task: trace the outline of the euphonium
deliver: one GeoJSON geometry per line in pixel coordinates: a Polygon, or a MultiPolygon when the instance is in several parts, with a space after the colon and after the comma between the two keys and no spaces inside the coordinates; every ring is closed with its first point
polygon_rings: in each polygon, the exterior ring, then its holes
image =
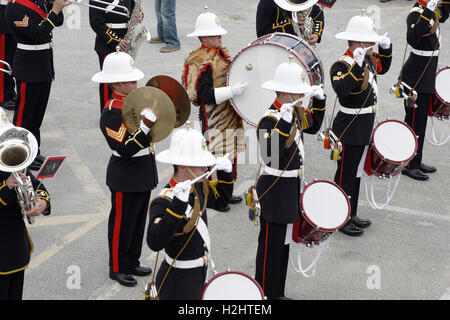
{"type": "Polygon", "coordinates": [[[151,37],[149,30],[144,26],[139,33],[135,35],[136,28],[138,23],[137,18],[142,11],[141,0],[136,0],[134,8],[128,25],[128,29],[126,34],[123,39],[130,43],[130,48],[127,53],[135,59],[138,50],[141,44],[144,39],[149,42],[151,37]]]}
{"type": "MultiPolygon", "coordinates": [[[[27,129],[16,127],[7,121],[6,115],[3,111],[0,121],[0,170],[6,172],[11,172],[18,183],[18,187],[16,187],[18,202],[21,208],[22,215],[34,207],[34,203],[36,196],[30,177],[28,175],[24,182],[19,175],[19,172],[25,172],[27,167],[34,161],[38,151],[38,144],[36,138],[27,129]]],[[[34,217],[27,217],[28,221],[30,224],[34,223],[34,217]]]]}
{"type": "Polygon", "coordinates": [[[312,34],[314,29],[314,23],[313,19],[310,15],[311,11],[312,11],[312,7],[308,9],[303,11],[296,12],[292,11],[292,22],[294,30],[297,35],[307,41],[312,34]],[[301,25],[299,25],[298,20],[299,20],[298,16],[303,16],[305,19],[305,23],[301,25]]]}

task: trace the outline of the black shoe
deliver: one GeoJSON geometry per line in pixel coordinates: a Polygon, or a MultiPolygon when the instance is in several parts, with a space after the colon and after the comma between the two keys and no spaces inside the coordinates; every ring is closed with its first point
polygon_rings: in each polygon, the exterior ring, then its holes
{"type": "Polygon", "coordinates": [[[360,228],[366,228],[371,225],[371,221],[368,219],[360,219],[360,218],[356,216],[352,216],[351,218],[351,222],[356,226],[360,228]]]}
{"type": "Polygon", "coordinates": [[[109,275],[110,279],[117,281],[118,283],[122,285],[132,287],[130,286],[135,286],[137,283],[136,279],[133,278],[130,274],[126,274],[116,273],[110,271],[109,275]]]}
{"type": "Polygon", "coordinates": [[[221,212],[226,212],[230,210],[230,207],[228,206],[224,207],[218,207],[214,209],[218,211],[221,212]]]}
{"type": "Polygon", "coordinates": [[[47,157],[40,154],[38,154],[35,159],[35,161],[39,162],[39,163],[43,164],[47,158],[47,157]]]}
{"type": "Polygon", "coordinates": [[[40,170],[40,169],[42,165],[42,163],[41,163],[36,160],[34,160],[28,167],[28,169],[32,171],[36,171],[40,170]]]}
{"type": "Polygon", "coordinates": [[[130,272],[132,275],[141,276],[146,276],[151,274],[152,273],[152,269],[148,267],[142,266],[137,266],[139,267],[131,268],[130,272]]]}
{"type": "Polygon", "coordinates": [[[423,163],[420,166],[420,170],[424,173],[433,173],[437,171],[437,168],[429,165],[427,165],[423,163]]]}
{"type": "Polygon", "coordinates": [[[8,100],[4,102],[3,102],[1,106],[5,109],[8,110],[15,110],[15,102],[12,100],[8,100]]]}
{"type": "Polygon", "coordinates": [[[229,201],[230,204],[235,204],[240,202],[244,199],[240,196],[237,196],[233,195],[229,201]]]}
{"type": "Polygon", "coordinates": [[[402,172],[402,174],[406,175],[413,179],[421,181],[425,181],[429,179],[429,176],[425,174],[419,169],[413,169],[405,168],[402,172]]]}
{"type": "Polygon", "coordinates": [[[352,236],[360,236],[364,231],[364,230],[356,226],[351,222],[350,222],[345,225],[345,226],[338,230],[341,232],[347,235],[352,236]]]}

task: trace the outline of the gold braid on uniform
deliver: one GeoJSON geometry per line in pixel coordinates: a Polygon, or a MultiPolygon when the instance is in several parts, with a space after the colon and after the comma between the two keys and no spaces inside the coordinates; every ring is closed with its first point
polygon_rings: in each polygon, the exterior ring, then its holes
{"type": "MultiPolygon", "coordinates": [[[[294,125],[288,138],[286,141],[285,145],[285,149],[287,149],[291,147],[293,143],[298,130],[297,121],[294,121],[294,125]]],[[[297,117],[299,120],[301,128],[303,128],[304,110],[303,108],[299,107],[295,107],[294,109],[297,117]]]]}
{"type": "Polygon", "coordinates": [[[195,194],[194,201],[193,213],[192,214],[188,221],[183,228],[183,233],[186,234],[192,231],[192,230],[197,224],[197,222],[201,215],[204,211],[206,207],[207,203],[207,197],[209,192],[208,183],[207,181],[203,180],[202,181],[202,187],[205,201],[203,207],[200,211],[200,202],[199,197],[195,188],[194,186],[194,190],[195,194]]]}

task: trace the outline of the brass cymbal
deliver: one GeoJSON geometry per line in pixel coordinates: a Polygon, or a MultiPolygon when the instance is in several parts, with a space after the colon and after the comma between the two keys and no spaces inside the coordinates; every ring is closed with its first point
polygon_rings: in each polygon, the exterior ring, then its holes
{"type": "Polygon", "coordinates": [[[175,108],[176,114],[176,121],[175,128],[177,128],[184,124],[189,118],[190,112],[191,107],[189,97],[186,91],[182,85],[178,81],[173,78],[169,76],[163,75],[159,75],[152,78],[147,82],[146,86],[154,87],[160,89],[170,97],[175,108]]]}
{"type": "Polygon", "coordinates": [[[174,127],[176,120],[176,115],[174,106],[169,96],[159,89],[152,87],[142,87],[134,90],[126,97],[122,109],[122,120],[126,127],[129,133],[133,133],[139,128],[140,122],[140,115],[143,110],[147,108],[151,110],[156,115],[157,119],[150,132],[152,138],[152,142],[158,142],[169,136],[174,127]]]}

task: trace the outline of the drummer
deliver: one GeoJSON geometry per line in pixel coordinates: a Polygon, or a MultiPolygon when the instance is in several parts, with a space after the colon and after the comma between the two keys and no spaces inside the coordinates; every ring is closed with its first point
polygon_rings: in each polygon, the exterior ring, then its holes
{"type": "Polygon", "coordinates": [[[428,173],[432,173],[438,170],[433,166],[422,163],[423,151],[423,147],[425,136],[429,110],[432,96],[435,92],[436,72],[438,66],[441,32],[440,28],[433,28],[438,18],[440,23],[444,22],[448,19],[450,11],[450,1],[444,1],[438,5],[438,0],[419,0],[414,5],[407,18],[407,43],[412,46],[412,51],[408,59],[403,66],[401,76],[403,81],[412,88],[415,88],[418,94],[417,99],[417,108],[413,108],[405,106],[405,121],[414,131],[418,138],[418,149],[416,154],[402,173],[413,179],[420,181],[425,181],[429,179],[428,173]]]}
{"type": "Polygon", "coordinates": [[[157,120],[155,114],[149,110],[144,110],[141,114],[140,126],[134,133],[129,133],[122,120],[121,111],[126,96],[137,88],[137,81],[145,76],[136,66],[134,61],[130,55],[119,51],[108,55],[105,59],[102,71],[94,75],[92,80],[99,83],[110,83],[113,90],[112,97],[106,104],[100,117],[100,128],[112,152],[107,169],[106,178],[106,183],[111,192],[111,208],[108,225],[109,263],[109,277],[124,286],[135,286],[137,282],[133,275],[140,276],[147,276],[153,271],[149,268],[139,264],[140,257],[151,190],[157,185],[158,179],[155,161],[153,152],[149,151],[151,143],[151,127],[157,120]]]}
{"type": "Polygon", "coordinates": [[[179,129],[173,134],[169,149],[159,153],[156,157],[159,162],[172,164],[174,168],[173,176],[163,190],[150,204],[150,219],[147,232],[147,243],[153,251],[165,250],[165,257],[156,276],[156,290],[160,299],[172,299],[197,300],[201,298],[201,294],[207,277],[208,261],[210,257],[210,240],[207,225],[207,218],[206,207],[215,209],[231,199],[233,177],[231,161],[227,157],[215,158],[207,149],[205,140],[202,134],[187,124],[186,128],[179,129]],[[207,181],[203,179],[193,184],[193,180],[204,174],[207,168],[216,165],[218,181],[207,181]]]}
{"type": "Polygon", "coordinates": [[[292,236],[292,224],[296,222],[299,213],[300,183],[304,160],[303,133],[314,134],[320,129],[325,112],[326,97],[321,87],[308,85],[305,80],[306,73],[290,56],[289,62],[282,63],[276,68],[273,79],[262,84],[262,88],[275,91],[277,97],[258,124],[257,132],[262,160],[262,173],[257,181],[256,188],[261,207],[260,228],[256,260],[256,268],[255,279],[261,286],[268,299],[286,299],[284,292],[289,253],[289,241],[292,236]],[[307,108],[306,95],[313,96],[311,108],[307,108]],[[295,104],[292,103],[301,98],[306,99],[295,104]],[[278,149],[271,148],[278,145],[278,149]]]}
{"type": "Polygon", "coordinates": [[[377,96],[378,92],[376,80],[376,74],[384,74],[389,70],[392,59],[392,47],[390,39],[386,36],[380,36],[374,31],[372,19],[364,14],[352,17],[348,23],[345,31],[335,35],[336,39],[347,40],[349,46],[344,56],[332,65],[330,72],[333,88],[336,93],[341,105],[332,126],[332,130],[342,143],[342,150],[337,165],[334,182],[343,188],[350,198],[351,206],[351,219],[340,231],[349,236],[360,236],[363,232],[363,228],[367,227],[372,223],[367,219],[358,219],[357,214],[358,199],[362,169],[360,162],[364,160],[374,125],[375,115],[377,108],[377,96]],[[378,43],[378,53],[374,53],[372,48],[378,43]]]}
{"type": "MultiPolygon", "coordinates": [[[[226,73],[232,61],[227,48],[222,45],[222,36],[228,32],[221,27],[219,18],[205,7],[205,12],[199,15],[196,21],[194,32],[190,33],[187,37],[198,37],[201,43],[201,47],[190,53],[185,62],[182,76],[183,84],[187,91],[190,99],[193,104],[199,107],[199,117],[202,127],[202,132],[206,138],[210,152],[216,156],[222,156],[228,153],[233,163],[234,180],[237,176],[237,159],[238,153],[245,151],[245,139],[243,121],[230,104],[230,99],[243,93],[248,83],[241,82],[232,86],[226,86],[226,73]]],[[[242,201],[242,196],[233,196],[229,202],[233,204],[242,201]]],[[[224,204],[217,210],[222,211],[229,211],[228,205],[224,204]]]]}
{"type": "Polygon", "coordinates": [[[298,4],[292,3],[295,1],[285,0],[260,0],[258,4],[256,16],[256,30],[258,38],[264,35],[276,32],[288,33],[294,35],[304,38],[311,46],[315,46],[316,44],[321,42],[325,21],[324,13],[320,6],[316,4],[318,0],[297,1],[298,4]],[[292,13],[297,14],[299,27],[301,30],[306,22],[307,17],[304,13],[310,11],[308,15],[313,22],[312,30],[306,39],[304,35],[296,33],[292,19],[292,13]]]}

